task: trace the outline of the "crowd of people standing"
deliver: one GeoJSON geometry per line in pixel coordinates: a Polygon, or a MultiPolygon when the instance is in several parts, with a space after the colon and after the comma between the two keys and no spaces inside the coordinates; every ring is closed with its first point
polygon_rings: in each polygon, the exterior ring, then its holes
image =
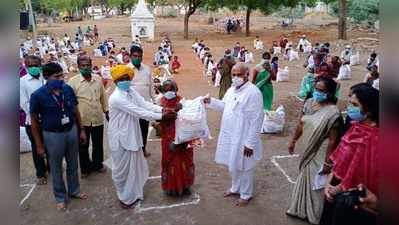
{"type": "MultiPolygon", "coordinates": [[[[20,49],[22,58],[21,65],[26,71],[20,77],[20,107],[27,115],[24,125],[31,141],[33,158],[38,184],[45,185],[50,172],[56,207],[64,211],[70,198],[85,200],[89,197],[80,188],[78,167],[83,180],[94,173],[105,174],[103,141],[104,133],[104,123],[108,123],[107,134],[112,162],[112,177],[121,207],[127,209],[133,208],[138,202],[144,199],[143,188],[149,174],[147,159],[151,154],[147,148],[149,121],[159,121],[162,153],[161,166],[161,187],[166,194],[172,196],[190,195],[195,176],[194,151],[190,143],[174,144],[175,132],[175,121],[182,106],[179,102],[183,98],[178,92],[178,86],[171,73],[178,73],[181,66],[179,59],[174,54],[171,39],[164,37],[153,59],[154,72],[143,60],[144,51],[138,36],[128,48],[122,47],[116,54],[116,46],[112,38],[100,44],[101,55],[105,50],[106,64],[100,68],[93,65],[91,57],[79,44],[71,49],[66,35],[62,46],[55,38],[45,38],[40,40],[48,49],[42,56],[41,49],[25,52],[25,43],[20,49]],[[45,61],[44,56],[53,50],[62,52],[65,47],[69,50],[66,54],[76,54],[76,70],[70,79],[65,79],[65,74],[71,71],[61,63],[57,53],[45,61]],[[160,67],[167,71],[159,87],[154,87],[155,70],[160,67]],[[63,177],[63,159],[66,160],[66,186],[63,177]],[[112,93],[106,93],[110,85],[115,87],[112,93]],[[91,140],[92,154],[88,154],[91,140]]],[[[379,121],[378,58],[374,51],[369,57],[365,82],[351,86],[345,114],[338,107],[340,83],[345,79],[338,79],[342,65],[350,65],[352,60],[351,46],[347,46],[340,56],[330,55],[330,43],[312,45],[306,36],[301,36],[297,46],[298,51],[307,54],[305,66],[307,72],[301,83],[299,96],[304,102],[300,118],[288,147],[288,153],[303,152],[300,161],[299,174],[291,194],[287,215],[307,220],[312,224],[375,224],[379,191],[378,149],[379,137],[379,121]]],[[[246,206],[254,196],[255,170],[263,155],[260,133],[265,111],[272,110],[274,93],[272,81],[276,80],[279,70],[279,54],[291,55],[295,48],[284,36],[278,44],[274,43],[269,51],[265,51],[259,64],[252,68],[247,65],[254,62],[253,54],[238,42],[232,49],[226,49],[221,59],[217,62],[203,40],[196,40],[191,47],[203,65],[205,77],[209,77],[219,89],[218,99],[203,95],[202,101],[208,108],[222,113],[221,125],[214,161],[227,167],[231,177],[231,186],[224,192],[224,197],[238,196],[237,206],[246,206]]],[[[85,35],[98,41],[98,29],[88,28],[85,35]]],[[[254,42],[254,50],[265,48],[259,37],[254,42]]],[[[79,26],[76,38],[83,33],[79,26]]]]}

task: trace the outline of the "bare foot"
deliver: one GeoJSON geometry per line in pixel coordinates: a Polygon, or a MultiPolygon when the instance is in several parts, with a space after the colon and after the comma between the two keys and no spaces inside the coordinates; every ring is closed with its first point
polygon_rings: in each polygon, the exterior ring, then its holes
{"type": "Polygon", "coordinates": [[[223,197],[228,198],[226,197],[230,197],[239,196],[239,193],[234,193],[229,191],[225,191],[223,197]]]}
{"type": "Polygon", "coordinates": [[[66,209],[66,204],[64,203],[57,203],[56,206],[57,210],[61,211],[65,211],[66,209]]]}
{"type": "Polygon", "coordinates": [[[241,198],[237,200],[235,204],[235,205],[239,207],[243,207],[248,205],[252,198],[246,199],[248,200],[242,199],[241,198]]]}
{"type": "Polygon", "coordinates": [[[47,183],[47,178],[45,177],[40,177],[42,178],[38,178],[37,181],[37,185],[46,185],[47,183]]]}

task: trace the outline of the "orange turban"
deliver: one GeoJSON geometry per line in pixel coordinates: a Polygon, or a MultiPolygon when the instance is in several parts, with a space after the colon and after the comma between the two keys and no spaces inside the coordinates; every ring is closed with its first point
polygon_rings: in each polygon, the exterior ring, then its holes
{"type": "Polygon", "coordinates": [[[111,76],[113,81],[120,79],[122,76],[127,75],[132,79],[134,76],[134,70],[128,66],[126,65],[118,65],[116,66],[111,68],[111,76]]]}

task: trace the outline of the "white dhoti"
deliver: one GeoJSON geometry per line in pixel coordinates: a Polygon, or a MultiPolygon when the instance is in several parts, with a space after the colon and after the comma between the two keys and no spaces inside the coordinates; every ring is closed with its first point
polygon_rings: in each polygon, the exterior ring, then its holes
{"type": "Polygon", "coordinates": [[[149,174],[148,164],[145,158],[144,159],[143,151],[130,151],[122,148],[118,151],[111,151],[112,165],[112,178],[117,191],[118,199],[127,205],[134,203],[137,199],[143,200],[143,188],[148,178],[149,174]]]}
{"type": "Polygon", "coordinates": [[[231,194],[232,193],[239,193],[241,199],[247,200],[251,198],[252,198],[253,194],[254,184],[254,176],[255,168],[253,168],[253,169],[245,171],[236,170],[232,171],[230,171],[230,174],[232,178],[232,185],[230,189],[231,194]]]}

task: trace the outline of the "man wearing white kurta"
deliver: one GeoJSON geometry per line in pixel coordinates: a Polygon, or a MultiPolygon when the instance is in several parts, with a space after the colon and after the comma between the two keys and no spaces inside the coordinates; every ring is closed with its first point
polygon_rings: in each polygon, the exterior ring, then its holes
{"type": "Polygon", "coordinates": [[[108,136],[111,153],[112,163],[112,178],[114,182],[119,200],[123,208],[132,208],[139,200],[143,200],[143,187],[149,175],[148,165],[142,150],[143,144],[139,122],[139,118],[150,120],[158,120],[167,118],[170,116],[175,118],[176,114],[171,113],[163,114],[163,108],[147,101],[137,92],[131,86],[131,81],[134,75],[133,69],[125,65],[119,65],[111,69],[111,76],[117,87],[109,99],[109,114],[110,118],[108,126],[108,136]]]}
{"type": "Polygon", "coordinates": [[[208,108],[223,112],[220,132],[217,147],[215,159],[217,163],[228,166],[230,174],[232,178],[232,187],[225,193],[225,197],[239,195],[240,199],[236,203],[237,207],[247,205],[253,196],[255,167],[257,163],[262,157],[262,148],[260,134],[264,114],[263,111],[263,99],[260,90],[253,84],[248,81],[249,70],[245,63],[237,63],[232,69],[232,75],[233,79],[232,87],[226,93],[222,101],[214,98],[205,98],[204,103],[208,104],[208,108]]]}

